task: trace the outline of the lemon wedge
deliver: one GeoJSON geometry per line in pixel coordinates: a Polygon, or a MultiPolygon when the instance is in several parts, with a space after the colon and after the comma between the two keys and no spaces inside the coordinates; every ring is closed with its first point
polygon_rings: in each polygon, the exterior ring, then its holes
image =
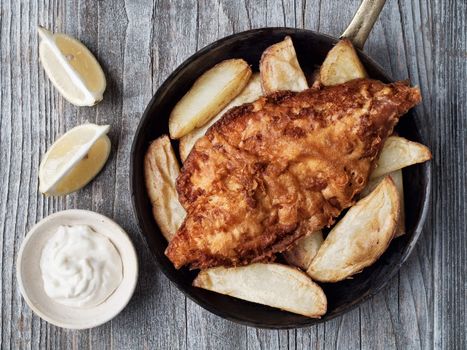
{"type": "Polygon", "coordinates": [[[102,100],[106,85],[106,79],[101,67],[96,59],[86,46],[79,41],[67,35],[59,33],[54,34],[39,25],[38,31],[41,41],[39,47],[39,54],[41,62],[49,79],[67,101],[77,106],[92,106],[102,100]]]}
{"type": "Polygon", "coordinates": [[[41,162],[39,170],[39,180],[40,184],[39,189],[42,193],[55,196],[68,194],[76,191],[83,187],[93,179],[97,175],[104,165],[108,158],[110,151],[110,141],[107,135],[110,127],[107,125],[101,126],[94,124],[83,124],[72,129],[60,137],[50,148],[44,156],[41,162]]]}

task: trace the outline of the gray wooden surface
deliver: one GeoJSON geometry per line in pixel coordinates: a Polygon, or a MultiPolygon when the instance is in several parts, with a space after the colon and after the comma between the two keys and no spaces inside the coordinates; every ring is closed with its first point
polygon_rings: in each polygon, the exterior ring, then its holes
{"type": "Polygon", "coordinates": [[[396,78],[408,79],[421,87],[424,101],[417,111],[427,120],[422,131],[427,137],[434,156],[432,205],[423,234],[413,255],[384,291],[352,312],[324,324],[304,329],[285,331],[260,330],[235,324],[208,313],[186,298],[157,270],[139,233],[131,210],[128,185],[129,153],[132,139],[143,110],[152,95],[172,70],[198,49],[223,36],[248,29],[269,26],[303,27],[338,36],[350,20],[360,1],[354,0],[211,1],[127,0],[98,1],[88,0],[1,0],[0,11],[0,107],[0,190],[1,348],[101,349],[105,348],[128,349],[258,349],[362,349],[466,349],[467,251],[466,165],[467,109],[467,6],[464,1],[422,0],[389,0],[366,45],[366,51],[396,78]],[[114,218],[128,231],[138,251],[141,273],[135,295],[126,309],[111,322],[89,331],[69,331],[51,326],[33,314],[20,296],[15,273],[15,258],[25,234],[33,224],[49,214],[68,208],[90,209],[114,218]],[[112,154],[104,170],[87,188],[65,198],[46,198],[38,193],[38,168],[41,157],[56,137],[72,127],[86,121],[111,124],[112,154]],[[103,102],[92,108],[76,108],[61,98],[46,77],[38,61],[38,40],[36,29],[37,24],[78,37],[96,54],[106,73],[108,86],[103,102]]]}

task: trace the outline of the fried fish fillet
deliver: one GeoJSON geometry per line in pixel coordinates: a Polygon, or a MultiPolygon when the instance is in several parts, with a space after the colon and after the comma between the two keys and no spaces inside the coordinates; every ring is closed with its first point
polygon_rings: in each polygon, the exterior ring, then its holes
{"type": "Polygon", "coordinates": [[[187,217],[166,250],[166,254],[177,269],[187,264],[192,268],[206,268],[216,266],[235,266],[273,259],[275,253],[284,251],[305,232],[314,231],[331,225],[342,210],[351,206],[357,194],[366,186],[370,172],[383,145],[401,116],[420,101],[420,91],[401,82],[386,85],[378,81],[359,79],[344,84],[299,92],[279,92],[230,110],[198,141],[186,161],[177,181],[177,189],[181,203],[187,212],[187,217]],[[309,231],[298,229],[306,224],[309,231]]]}

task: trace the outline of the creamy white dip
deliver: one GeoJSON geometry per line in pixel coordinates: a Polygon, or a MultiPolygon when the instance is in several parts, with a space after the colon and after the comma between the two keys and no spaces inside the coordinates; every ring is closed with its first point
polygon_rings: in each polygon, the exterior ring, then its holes
{"type": "Polygon", "coordinates": [[[76,225],[72,226],[60,226],[55,234],[48,240],[43,249],[40,261],[40,265],[44,289],[47,295],[58,303],[73,307],[88,308],[96,306],[102,303],[114,292],[121,282],[123,275],[123,271],[121,258],[117,250],[107,237],[100,233],[96,232],[86,225],[76,225]]]}

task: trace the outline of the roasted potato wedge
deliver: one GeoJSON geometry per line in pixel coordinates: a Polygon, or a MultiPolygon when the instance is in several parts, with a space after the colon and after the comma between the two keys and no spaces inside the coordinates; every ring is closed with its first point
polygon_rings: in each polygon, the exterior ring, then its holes
{"type": "Polygon", "coordinates": [[[260,63],[260,70],[262,87],[265,94],[269,94],[280,90],[301,91],[307,89],[308,85],[304,74],[299,64],[291,38],[287,36],[284,40],[267,48],[262,55],[260,63]]]}
{"type": "Polygon", "coordinates": [[[179,166],[168,136],[164,135],[151,143],[145,156],[144,163],[145,182],[148,193],[153,209],[153,214],[165,238],[170,241],[173,237],[185,218],[186,214],[178,199],[178,195],[176,189],[176,179],[179,173],[179,166]]]}
{"type": "Polygon", "coordinates": [[[327,307],[327,300],[323,290],[304,273],[293,267],[274,263],[274,264],[257,263],[246,266],[229,268],[219,267],[202,270],[193,282],[194,286],[241,299],[277,308],[314,318],[318,318],[326,313],[327,307]]]}
{"type": "Polygon", "coordinates": [[[306,271],[314,258],[323,242],[323,235],[321,231],[310,232],[303,237],[297,240],[289,250],[283,253],[284,259],[290,264],[298,267],[305,271],[306,271]]]}
{"type": "MultiPolygon", "coordinates": [[[[405,233],[405,209],[404,196],[403,177],[402,170],[400,169],[387,174],[387,175],[391,177],[398,191],[400,199],[400,215],[396,232],[395,237],[399,237],[405,233]]],[[[374,178],[370,180],[364,190],[360,193],[360,199],[370,194],[385,177],[385,176],[374,178]]]]}
{"type": "MultiPolygon", "coordinates": [[[[402,170],[400,169],[389,174],[389,175],[393,181],[397,189],[399,194],[400,204],[400,213],[397,227],[395,237],[399,237],[406,233],[405,222],[405,207],[404,194],[403,177],[402,170]]],[[[382,177],[379,179],[383,179],[382,177]]]]}
{"type": "Polygon", "coordinates": [[[337,224],[331,231],[324,241],[315,257],[306,272],[315,280],[323,282],[337,282],[347,278],[359,272],[364,268],[372,264],[384,253],[395,234],[400,213],[400,200],[398,191],[392,179],[388,175],[369,195],[356,203],[337,224]]]}
{"type": "Polygon", "coordinates": [[[186,159],[191,150],[198,139],[205,135],[206,131],[227,112],[230,108],[257,100],[262,95],[262,91],[260,77],[258,73],[254,73],[248,83],[239,95],[230,102],[226,107],[207,123],[200,127],[191,131],[191,132],[184,136],[180,139],[179,150],[182,161],[186,159]]]}
{"type": "Polygon", "coordinates": [[[358,78],[363,78],[367,76],[366,72],[351,42],[347,39],[341,39],[328,53],[320,69],[319,78],[319,83],[325,86],[337,85],[358,78]]]}
{"type": "Polygon", "coordinates": [[[430,160],[432,156],[430,150],[425,146],[419,143],[411,141],[399,136],[392,136],[387,139],[381,152],[375,168],[369,178],[376,178],[413,164],[420,163],[430,160]]]}
{"type": "Polygon", "coordinates": [[[247,62],[242,59],[230,59],[221,62],[200,76],[191,88],[176,105],[172,111],[169,120],[170,138],[177,139],[187,134],[192,130],[203,125],[222,110],[227,104],[241,92],[249,80],[252,73],[251,69],[247,62]]]}

